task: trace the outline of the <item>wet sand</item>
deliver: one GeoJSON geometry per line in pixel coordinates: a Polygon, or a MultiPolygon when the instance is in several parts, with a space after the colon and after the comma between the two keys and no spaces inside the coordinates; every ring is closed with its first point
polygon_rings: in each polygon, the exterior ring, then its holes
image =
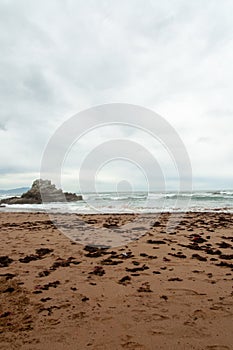
{"type": "MultiPolygon", "coordinates": [[[[0,344],[1,350],[16,349],[69,349],[73,350],[82,349],[149,349],[200,349],[213,350],[232,349],[233,335],[233,215],[220,213],[187,213],[176,228],[167,232],[166,225],[170,214],[162,214],[144,236],[123,246],[104,249],[100,249],[75,243],[59,231],[44,213],[2,213],[0,217],[1,250],[0,255],[0,344]]],[[[102,227],[119,226],[127,221],[132,222],[134,215],[83,215],[85,229],[98,233],[102,227]]]]}

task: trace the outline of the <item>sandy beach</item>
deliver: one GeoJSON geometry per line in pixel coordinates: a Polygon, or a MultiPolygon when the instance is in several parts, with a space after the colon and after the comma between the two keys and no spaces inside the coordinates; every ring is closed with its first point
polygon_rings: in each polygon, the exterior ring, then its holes
{"type": "MultiPolygon", "coordinates": [[[[170,214],[161,214],[158,220],[155,218],[153,227],[142,237],[123,246],[105,249],[99,249],[75,243],[59,231],[45,213],[0,213],[1,252],[0,257],[0,344],[1,350],[16,349],[30,350],[55,349],[133,349],[200,349],[213,350],[232,349],[233,339],[233,291],[232,287],[233,255],[232,214],[214,213],[187,213],[176,228],[168,233],[165,228],[170,214]]],[[[107,215],[82,215],[86,227],[97,232],[107,223],[116,222],[120,224],[133,219],[132,215],[107,215]]]]}

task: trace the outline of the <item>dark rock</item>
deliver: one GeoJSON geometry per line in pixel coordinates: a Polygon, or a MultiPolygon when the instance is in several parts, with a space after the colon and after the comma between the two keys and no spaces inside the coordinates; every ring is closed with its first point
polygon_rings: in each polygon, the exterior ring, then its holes
{"type": "Polygon", "coordinates": [[[32,261],[38,260],[39,259],[38,255],[35,255],[31,254],[33,255],[28,255],[23,258],[21,258],[18,260],[22,263],[28,263],[32,261]]]}
{"type": "Polygon", "coordinates": [[[106,222],[106,223],[103,224],[103,227],[108,228],[116,228],[119,226],[117,224],[111,223],[106,222]]]}
{"type": "Polygon", "coordinates": [[[172,254],[174,253],[167,253],[170,255],[175,257],[184,259],[188,257],[182,253],[177,252],[179,253],[175,254],[177,253],[172,254]]]}
{"type": "Polygon", "coordinates": [[[1,200],[0,204],[4,203],[9,204],[40,204],[44,202],[60,202],[69,201],[67,202],[82,200],[82,196],[74,193],[63,192],[61,189],[57,189],[55,185],[52,184],[50,180],[37,179],[33,183],[31,189],[25,193],[20,197],[13,197],[1,200]]]}
{"type": "Polygon", "coordinates": [[[219,258],[227,260],[233,260],[233,254],[227,254],[229,255],[225,254],[223,254],[219,256],[219,258]]]}
{"type": "Polygon", "coordinates": [[[154,240],[151,239],[147,240],[147,243],[150,244],[166,244],[166,242],[162,240],[154,240]]]}
{"type": "Polygon", "coordinates": [[[120,284],[126,285],[127,283],[125,282],[129,282],[131,279],[131,277],[129,276],[125,276],[121,278],[118,282],[120,284]]]}
{"type": "Polygon", "coordinates": [[[40,249],[36,249],[36,253],[38,256],[42,256],[41,257],[50,253],[53,252],[53,249],[45,248],[38,248],[40,249]]]}
{"type": "Polygon", "coordinates": [[[192,241],[196,243],[203,243],[207,241],[207,240],[203,238],[199,235],[195,235],[192,237],[192,241]]]}
{"type": "Polygon", "coordinates": [[[200,261],[207,261],[207,258],[199,255],[200,254],[194,254],[193,253],[192,258],[195,258],[199,260],[200,261]]]}
{"type": "Polygon", "coordinates": [[[11,315],[11,312],[8,311],[3,313],[0,315],[0,319],[1,318],[7,317],[11,315]]]}
{"type": "Polygon", "coordinates": [[[89,298],[85,296],[81,299],[83,303],[84,302],[85,302],[89,300],[89,298]]]}
{"type": "Polygon", "coordinates": [[[221,248],[226,249],[227,248],[231,248],[231,244],[224,242],[220,242],[222,243],[217,243],[217,245],[221,248]]]}
{"type": "Polygon", "coordinates": [[[182,281],[184,280],[178,277],[173,277],[175,278],[169,278],[168,281],[182,281]]]}
{"type": "Polygon", "coordinates": [[[232,269],[233,269],[233,264],[231,263],[229,263],[221,261],[221,262],[215,265],[220,266],[228,267],[232,269]]]}
{"type": "Polygon", "coordinates": [[[115,259],[115,261],[109,258],[102,260],[101,263],[103,265],[117,265],[123,263],[123,262],[122,260],[116,261],[115,259]]]}
{"type": "Polygon", "coordinates": [[[2,292],[5,293],[11,293],[15,291],[16,290],[12,287],[8,287],[7,289],[2,292]]]}
{"type": "Polygon", "coordinates": [[[50,269],[51,270],[55,270],[60,267],[68,267],[72,264],[78,265],[79,263],[80,265],[80,262],[73,259],[76,259],[72,257],[67,258],[69,259],[65,259],[59,258],[55,261],[50,269]]]}
{"type": "Polygon", "coordinates": [[[144,264],[142,267],[128,268],[126,266],[126,271],[130,272],[134,272],[143,271],[149,269],[149,267],[144,264]]]}
{"type": "Polygon", "coordinates": [[[0,277],[5,277],[6,281],[7,281],[15,277],[17,275],[10,273],[6,273],[4,274],[0,274],[0,277]]]}
{"type": "Polygon", "coordinates": [[[91,252],[90,252],[84,255],[87,257],[94,258],[102,257],[100,256],[107,254],[109,253],[106,253],[106,252],[99,249],[98,250],[91,252]]]}
{"type": "Polygon", "coordinates": [[[22,263],[29,263],[29,262],[42,259],[44,256],[54,251],[52,250],[54,249],[44,248],[39,248],[37,249],[36,250],[36,254],[32,254],[24,257],[25,258],[21,258],[18,260],[22,263]]]}
{"type": "Polygon", "coordinates": [[[51,298],[49,297],[45,297],[47,298],[43,298],[39,299],[42,301],[40,302],[45,302],[51,300],[51,298]]]}
{"type": "Polygon", "coordinates": [[[0,267],[8,267],[13,261],[13,259],[12,259],[7,256],[0,256],[0,267]]]}
{"type": "Polygon", "coordinates": [[[160,222],[156,221],[153,225],[153,227],[157,227],[161,226],[160,222]]]}
{"type": "Polygon", "coordinates": [[[213,250],[212,248],[208,248],[204,250],[207,252],[205,253],[212,255],[220,255],[223,253],[219,250],[213,250]]]}
{"type": "Polygon", "coordinates": [[[60,281],[53,281],[55,282],[50,282],[47,284],[46,284],[42,287],[39,289],[46,290],[47,290],[52,287],[53,288],[57,288],[58,285],[60,285],[60,281]]]}

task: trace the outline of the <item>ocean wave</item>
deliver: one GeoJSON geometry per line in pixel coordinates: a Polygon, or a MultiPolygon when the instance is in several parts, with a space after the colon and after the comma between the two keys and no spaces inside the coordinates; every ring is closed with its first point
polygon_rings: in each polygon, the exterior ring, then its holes
{"type": "MultiPolygon", "coordinates": [[[[133,213],[131,212],[148,213],[182,211],[229,211],[233,210],[233,191],[229,190],[224,190],[220,191],[211,191],[175,192],[151,192],[115,193],[111,192],[105,193],[91,193],[83,194],[83,201],[64,203],[52,203],[24,205],[6,205],[5,208],[1,208],[1,211],[47,211],[81,213],[94,213],[98,212],[105,213],[133,213]]],[[[5,198],[4,194],[0,198],[5,198]]]]}

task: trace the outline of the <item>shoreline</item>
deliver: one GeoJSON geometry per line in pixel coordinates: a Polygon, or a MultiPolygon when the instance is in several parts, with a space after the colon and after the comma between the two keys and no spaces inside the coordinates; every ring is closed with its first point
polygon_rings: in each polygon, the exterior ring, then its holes
{"type": "MultiPolygon", "coordinates": [[[[0,265],[0,349],[41,350],[45,348],[68,349],[144,349],[148,350],[157,349],[207,349],[231,349],[232,343],[233,302],[232,297],[233,257],[233,214],[193,212],[182,213],[182,219],[174,230],[166,232],[165,228],[170,216],[180,216],[181,213],[168,213],[150,214],[155,223],[143,236],[122,246],[105,249],[89,248],[74,242],[58,230],[51,221],[48,214],[39,212],[33,213],[6,212],[0,211],[1,252],[0,265]]],[[[126,225],[136,214],[60,214],[54,215],[83,217],[87,231],[92,229],[98,233],[105,226],[111,224],[126,225]]]]}

